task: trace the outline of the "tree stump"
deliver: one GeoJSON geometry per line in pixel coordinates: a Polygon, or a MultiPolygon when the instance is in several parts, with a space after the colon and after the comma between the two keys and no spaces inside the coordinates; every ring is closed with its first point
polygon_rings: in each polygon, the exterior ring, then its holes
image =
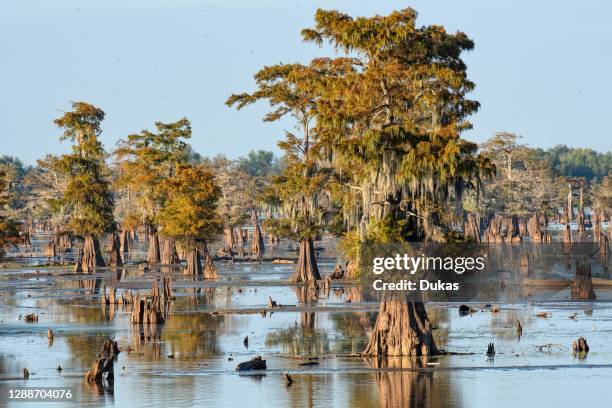
{"type": "Polygon", "coordinates": [[[99,385],[102,385],[105,379],[109,386],[112,386],[114,382],[114,362],[119,351],[116,341],[108,340],[103,344],[102,349],[90,370],[86,374],[86,379],[88,383],[95,383],[99,385]]]}
{"type": "Polygon", "coordinates": [[[431,327],[424,304],[416,301],[409,301],[405,294],[384,293],[376,322],[368,345],[364,351],[364,355],[375,356],[406,356],[413,355],[418,356],[435,355],[439,353],[434,341],[431,327]]]}
{"type": "Polygon", "coordinates": [[[576,340],[572,343],[572,348],[574,353],[585,353],[585,354],[589,352],[589,347],[587,342],[585,338],[581,336],[576,340]]]}
{"type": "Polygon", "coordinates": [[[97,238],[91,235],[87,235],[84,239],[83,245],[79,250],[77,254],[77,261],[75,267],[75,272],[84,272],[89,273],[95,271],[96,267],[104,267],[105,265],[101,252],[99,242],[97,238]]]}

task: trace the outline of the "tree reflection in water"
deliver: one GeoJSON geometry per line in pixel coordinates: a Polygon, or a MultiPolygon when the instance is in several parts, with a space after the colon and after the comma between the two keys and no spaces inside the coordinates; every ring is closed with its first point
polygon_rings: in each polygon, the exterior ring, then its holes
{"type": "Polygon", "coordinates": [[[431,368],[427,368],[428,358],[407,356],[405,357],[395,357],[366,359],[367,364],[372,368],[385,371],[379,371],[373,374],[378,388],[380,407],[428,407],[432,408],[443,407],[456,407],[457,403],[454,398],[456,394],[451,392],[448,371],[433,372],[431,368]]]}

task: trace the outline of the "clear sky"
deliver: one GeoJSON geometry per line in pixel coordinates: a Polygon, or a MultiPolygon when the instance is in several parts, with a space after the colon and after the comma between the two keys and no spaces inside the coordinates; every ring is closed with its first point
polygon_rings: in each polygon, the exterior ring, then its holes
{"type": "Polygon", "coordinates": [[[419,11],[418,25],[442,24],[450,31],[464,30],[475,42],[476,48],[465,56],[471,78],[478,86],[472,97],[482,103],[481,110],[471,118],[475,128],[464,135],[471,140],[482,141],[499,129],[521,134],[529,145],[547,147],[559,143],[612,151],[610,96],[612,92],[612,2],[592,0],[571,1],[483,0],[346,1],[233,0],[3,0],[0,9],[0,154],[15,155],[32,164],[44,154],[66,152],[68,146],[59,142],[60,131],[51,123],[74,100],[89,101],[107,112],[102,142],[111,149],[118,138],[151,126],[156,120],[172,121],[186,115],[193,123],[193,149],[205,155],[223,153],[233,158],[254,149],[276,150],[276,141],[292,123],[264,124],[260,119],[267,106],[263,104],[236,112],[223,104],[231,92],[253,90],[252,75],[265,64],[303,62],[330,51],[301,43],[300,28],[310,27],[317,7],[338,9],[352,15],[382,14],[409,6],[419,11]]]}

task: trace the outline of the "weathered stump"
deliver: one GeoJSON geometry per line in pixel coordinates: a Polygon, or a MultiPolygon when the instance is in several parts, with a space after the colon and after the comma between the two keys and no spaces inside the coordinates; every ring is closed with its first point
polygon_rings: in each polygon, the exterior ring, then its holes
{"type": "Polygon", "coordinates": [[[101,252],[98,239],[92,235],[85,236],[83,245],[79,250],[77,254],[77,261],[75,267],[75,272],[91,272],[95,271],[96,267],[104,267],[105,265],[101,252]]]}
{"type": "Polygon", "coordinates": [[[431,325],[423,302],[409,301],[405,294],[391,294],[385,293],[380,306],[378,316],[368,345],[364,351],[364,355],[377,356],[403,356],[414,355],[418,356],[435,355],[439,353],[434,341],[431,325]]]}
{"type": "Polygon", "coordinates": [[[116,341],[108,340],[103,344],[102,349],[90,370],[86,374],[86,379],[88,383],[95,383],[102,386],[104,379],[110,387],[114,382],[114,363],[116,356],[120,353],[116,341]]]}

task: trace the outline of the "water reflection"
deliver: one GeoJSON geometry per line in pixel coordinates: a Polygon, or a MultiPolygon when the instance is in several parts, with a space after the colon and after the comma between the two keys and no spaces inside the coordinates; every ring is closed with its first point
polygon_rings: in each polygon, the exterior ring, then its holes
{"type": "Polygon", "coordinates": [[[447,408],[458,406],[456,393],[451,390],[448,372],[439,371],[434,374],[433,370],[427,366],[428,359],[416,357],[392,357],[381,359],[366,359],[367,364],[372,368],[382,370],[373,374],[379,391],[380,407],[428,407],[432,408],[443,407],[447,408]],[[404,371],[393,371],[400,369],[404,371]]]}

